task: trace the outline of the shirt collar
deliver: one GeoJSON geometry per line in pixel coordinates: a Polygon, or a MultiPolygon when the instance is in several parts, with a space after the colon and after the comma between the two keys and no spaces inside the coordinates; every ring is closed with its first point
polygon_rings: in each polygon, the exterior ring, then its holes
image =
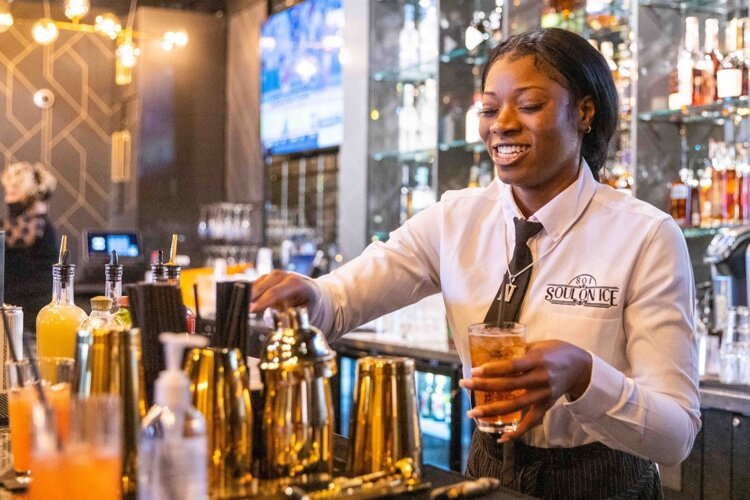
{"type": "MultiPolygon", "coordinates": [[[[556,242],[566,233],[579,218],[593,197],[597,183],[585,159],[582,159],[577,179],[573,183],[533,214],[528,220],[541,222],[544,227],[544,231],[556,242]]],[[[514,228],[513,217],[524,218],[513,197],[510,185],[501,184],[503,194],[502,199],[504,216],[506,227],[514,228]]]]}

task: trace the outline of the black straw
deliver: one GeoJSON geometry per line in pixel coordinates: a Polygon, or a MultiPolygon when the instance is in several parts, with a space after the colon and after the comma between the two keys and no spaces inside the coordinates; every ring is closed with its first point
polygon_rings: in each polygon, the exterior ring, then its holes
{"type": "Polygon", "coordinates": [[[3,323],[3,327],[8,345],[11,352],[11,357],[13,361],[16,368],[18,378],[21,385],[23,384],[23,373],[22,369],[20,365],[20,361],[17,356],[17,353],[12,336],[9,323],[4,305],[1,310],[2,312],[3,323]]]}

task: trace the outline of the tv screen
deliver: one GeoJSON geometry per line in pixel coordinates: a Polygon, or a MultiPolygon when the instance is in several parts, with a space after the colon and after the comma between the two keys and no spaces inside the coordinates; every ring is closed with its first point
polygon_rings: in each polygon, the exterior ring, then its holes
{"type": "Polygon", "coordinates": [[[269,17],[262,27],[261,39],[261,140],[266,153],[271,155],[288,154],[336,146],[340,145],[342,138],[343,95],[341,84],[341,65],[339,57],[343,33],[343,12],[341,0],[306,0],[306,1],[269,17]]]}

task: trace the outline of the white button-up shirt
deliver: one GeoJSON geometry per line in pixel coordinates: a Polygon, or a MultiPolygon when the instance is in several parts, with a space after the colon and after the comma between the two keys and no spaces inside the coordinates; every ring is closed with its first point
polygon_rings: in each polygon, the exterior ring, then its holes
{"type": "MultiPolygon", "coordinates": [[[[543,423],[522,437],[527,444],[543,447],[570,447],[596,442],[668,465],[681,462],[689,453],[700,425],[696,340],[693,333],[694,286],[691,266],[684,238],[672,218],[652,206],[595,181],[587,164],[583,164],[576,181],[529,218],[541,222],[545,229],[528,242],[535,263],[518,321],[526,325],[527,342],[558,338],[591,352],[593,363],[590,385],[582,396],[572,403],[562,396],[545,416],[543,423]]],[[[332,340],[375,318],[440,291],[443,295],[449,323],[467,378],[471,372],[468,325],[482,322],[506,272],[515,240],[513,217],[522,217],[509,187],[496,179],[488,188],[472,188],[445,193],[440,202],[422,211],[393,233],[387,243],[373,243],[359,256],[332,273],[317,280],[323,299],[311,308],[312,319],[332,340]]]]}

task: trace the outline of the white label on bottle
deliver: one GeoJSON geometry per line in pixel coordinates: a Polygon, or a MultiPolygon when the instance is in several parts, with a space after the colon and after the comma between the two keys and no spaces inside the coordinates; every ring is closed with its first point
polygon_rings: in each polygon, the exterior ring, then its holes
{"type": "Polygon", "coordinates": [[[722,69],[717,72],[717,92],[719,98],[734,97],[739,97],[742,93],[742,69],[722,69]]]}
{"type": "Polygon", "coordinates": [[[671,189],[671,199],[676,200],[687,199],[689,192],[688,186],[684,184],[676,184],[671,189]]]}

